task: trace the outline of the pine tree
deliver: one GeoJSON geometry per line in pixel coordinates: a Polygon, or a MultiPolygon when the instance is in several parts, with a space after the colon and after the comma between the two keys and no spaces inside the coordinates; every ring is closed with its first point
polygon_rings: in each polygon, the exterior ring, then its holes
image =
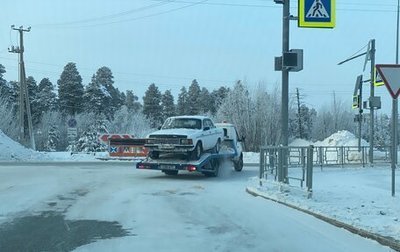
{"type": "Polygon", "coordinates": [[[57,101],[56,96],[54,92],[54,86],[48,78],[43,78],[40,82],[38,86],[38,91],[36,100],[37,100],[39,111],[41,111],[41,113],[43,113],[56,110],[57,101]]]}
{"type": "Polygon", "coordinates": [[[207,113],[212,111],[213,107],[213,102],[214,104],[213,98],[207,88],[203,87],[201,90],[199,98],[199,102],[200,112],[203,114],[207,113]]]}
{"type": "Polygon", "coordinates": [[[76,67],[75,63],[70,62],[65,66],[60,78],[57,82],[58,84],[58,92],[60,111],[66,114],[74,116],[74,115],[83,111],[83,100],[84,88],[82,84],[82,79],[76,67]]]}
{"type": "Polygon", "coordinates": [[[57,147],[59,142],[60,134],[56,125],[52,124],[48,132],[48,140],[46,144],[46,150],[52,152],[57,150],[57,147]]]}
{"type": "Polygon", "coordinates": [[[213,102],[211,109],[211,112],[214,116],[218,110],[219,106],[220,107],[224,100],[227,96],[230,90],[228,90],[230,89],[225,87],[221,87],[218,89],[213,91],[211,94],[213,102]]]}
{"type": "Polygon", "coordinates": [[[153,82],[148,88],[145,93],[145,95],[143,98],[143,112],[146,117],[152,121],[152,127],[158,127],[162,122],[162,114],[161,97],[161,93],[158,88],[153,82]]]}
{"type": "Polygon", "coordinates": [[[127,107],[129,111],[139,112],[138,111],[140,110],[141,106],[141,105],[138,101],[138,97],[135,95],[134,94],[132,90],[127,90],[126,93],[125,104],[127,107]]]}
{"type": "Polygon", "coordinates": [[[188,95],[187,91],[185,87],[182,87],[178,96],[177,107],[177,114],[180,115],[188,115],[188,105],[187,101],[188,99],[188,95]]]}
{"type": "Polygon", "coordinates": [[[196,79],[194,79],[191,84],[188,91],[188,98],[187,102],[188,106],[188,111],[187,111],[189,115],[196,115],[200,113],[200,104],[201,106],[200,100],[200,96],[201,90],[199,85],[196,79]]]}
{"type": "Polygon", "coordinates": [[[170,117],[176,115],[175,109],[174,98],[170,90],[166,90],[164,94],[163,93],[161,102],[162,108],[162,118],[164,122],[168,117],[170,117]]]}
{"type": "Polygon", "coordinates": [[[32,121],[33,125],[36,125],[40,122],[42,113],[40,110],[40,104],[38,100],[37,101],[38,95],[38,87],[35,79],[31,76],[30,76],[26,79],[26,83],[28,91],[29,100],[31,111],[32,121]]]}
{"type": "Polygon", "coordinates": [[[96,73],[92,79],[92,83],[98,87],[99,87],[103,94],[102,102],[104,107],[102,109],[103,114],[106,115],[107,119],[111,120],[113,117],[115,112],[123,105],[124,101],[121,96],[121,92],[113,86],[114,82],[113,77],[114,79],[112,72],[110,68],[104,66],[99,68],[96,73]]]}
{"type": "Polygon", "coordinates": [[[96,77],[93,74],[92,79],[92,80],[88,85],[85,90],[84,96],[85,106],[85,111],[88,112],[92,112],[96,114],[97,115],[106,114],[106,108],[110,102],[110,100],[111,96],[107,93],[109,92],[104,92],[105,88],[100,85],[98,81],[96,81],[96,77]]]}
{"type": "Polygon", "coordinates": [[[5,68],[1,63],[0,66],[0,99],[9,103],[11,102],[12,93],[12,89],[11,88],[7,82],[3,77],[3,76],[6,72],[5,68]]]}

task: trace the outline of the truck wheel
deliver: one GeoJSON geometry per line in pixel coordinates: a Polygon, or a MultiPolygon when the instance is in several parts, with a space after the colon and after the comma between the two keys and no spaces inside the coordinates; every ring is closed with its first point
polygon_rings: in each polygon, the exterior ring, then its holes
{"type": "Polygon", "coordinates": [[[211,172],[203,172],[203,174],[207,177],[217,177],[219,173],[219,164],[218,160],[214,159],[210,161],[210,163],[211,167],[215,170],[211,172]]]}
{"type": "Polygon", "coordinates": [[[176,170],[164,170],[161,172],[163,172],[167,175],[174,176],[178,174],[178,171],[176,170]]]}
{"type": "Polygon", "coordinates": [[[149,153],[149,157],[152,159],[158,159],[159,157],[159,152],[157,151],[150,151],[149,153]]]}
{"type": "Polygon", "coordinates": [[[201,156],[203,151],[201,142],[198,142],[195,148],[192,152],[192,158],[193,160],[197,160],[200,159],[201,156]]]}
{"type": "Polygon", "coordinates": [[[240,172],[243,168],[243,154],[241,154],[239,160],[235,162],[234,163],[234,167],[235,171],[236,171],[240,172]]]}

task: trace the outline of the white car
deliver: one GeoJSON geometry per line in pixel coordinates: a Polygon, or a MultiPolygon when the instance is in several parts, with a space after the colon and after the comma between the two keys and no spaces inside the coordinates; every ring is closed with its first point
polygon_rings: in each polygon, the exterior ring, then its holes
{"type": "Polygon", "coordinates": [[[191,158],[196,160],[199,159],[203,152],[206,151],[211,150],[216,153],[219,152],[224,133],[222,128],[217,128],[209,117],[202,116],[177,116],[168,118],[164,123],[161,129],[148,135],[145,146],[149,149],[149,156],[154,159],[159,158],[159,153],[180,153],[186,154],[191,158]]]}

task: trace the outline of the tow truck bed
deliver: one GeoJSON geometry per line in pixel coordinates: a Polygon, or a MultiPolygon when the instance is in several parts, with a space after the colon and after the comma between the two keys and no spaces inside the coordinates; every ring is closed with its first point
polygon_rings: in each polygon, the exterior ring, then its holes
{"type": "Polygon", "coordinates": [[[136,169],[141,169],[160,170],[169,175],[176,175],[179,171],[186,170],[192,172],[196,171],[202,173],[207,176],[218,176],[219,165],[219,161],[225,159],[229,160],[233,158],[237,155],[236,149],[231,146],[228,140],[228,144],[224,143],[224,147],[231,147],[229,148],[222,148],[219,153],[203,153],[199,160],[187,160],[186,156],[169,155],[163,156],[157,159],[146,158],[146,159],[136,164],[136,169]]]}

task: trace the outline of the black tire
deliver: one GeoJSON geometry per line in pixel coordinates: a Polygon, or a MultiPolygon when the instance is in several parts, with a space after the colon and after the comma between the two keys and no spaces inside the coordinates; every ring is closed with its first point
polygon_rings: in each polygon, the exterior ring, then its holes
{"type": "Polygon", "coordinates": [[[157,151],[150,151],[149,153],[149,157],[152,159],[158,159],[159,157],[159,152],[157,151]]]}
{"type": "Polygon", "coordinates": [[[199,160],[203,152],[202,143],[200,142],[199,141],[196,145],[195,149],[192,151],[191,156],[192,160],[199,160]]]}
{"type": "Polygon", "coordinates": [[[163,170],[162,173],[163,171],[166,175],[175,176],[179,173],[178,172],[177,170],[163,170]]]}
{"type": "Polygon", "coordinates": [[[214,159],[210,161],[210,164],[214,170],[215,171],[209,172],[203,172],[203,174],[207,177],[217,177],[219,173],[219,161],[215,159],[214,159]]]}
{"type": "Polygon", "coordinates": [[[218,154],[220,152],[221,146],[221,139],[218,139],[218,140],[214,148],[213,147],[213,152],[218,154]]]}
{"type": "Polygon", "coordinates": [[[235,171],[239,171],[238,172],[242,171],[243,167],[243,154],[241,154],[238,161],[234,162],[234,167],[235,171]]]}

